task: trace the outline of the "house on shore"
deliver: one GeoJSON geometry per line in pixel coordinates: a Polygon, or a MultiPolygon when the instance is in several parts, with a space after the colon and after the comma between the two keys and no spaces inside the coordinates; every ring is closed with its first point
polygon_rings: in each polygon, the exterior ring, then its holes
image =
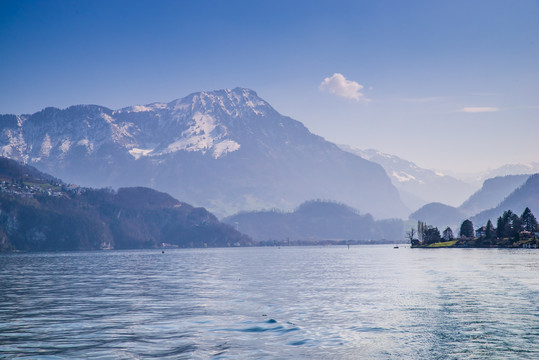
{"type": "Polygon", "coordinates": [[[486,226],[481,226],[483,227],[478,228],[475,232],[477,238],[481,238],[486,237],[486,226]]]}

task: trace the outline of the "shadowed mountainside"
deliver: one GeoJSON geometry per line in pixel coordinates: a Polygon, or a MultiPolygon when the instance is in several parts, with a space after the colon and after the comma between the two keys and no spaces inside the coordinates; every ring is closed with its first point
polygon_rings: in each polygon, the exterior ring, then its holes
{"type": "Polygon", "coordinates": [[[480,190],[475,193],[458,208],[469,215],[475,215],[482,211],[496,207],[501,202],[516,189],[520,186],[524,184],[530,175],[509,175],[505,176],[500,176],[485,180],[480,190]]]}
{"type": "Polygon", "coordinates": [[[505,210],[511,209],[516,212],[521,211],[527,206],[531,208],[534,206],[534,198],[533,189],[529,188],[526,192],[529,196],[521,196],[518,203],[508,197],[529,179],[531,175],[509,175],[485,180],[482,188],[475,193],[458,208],[439,203],[432,203],[425,205],[410,215],[409,219],[423,221],[430,225],[442,228],[449,226],[453,228],[458,227],[466,219],[471,217],[480,220],[479,224],[484,225],[490,215],[493,222],[505,210]],[[500,212],[493,218],[491,217],[500,212]]]}
{"type": "Polygon", "coordinates": [[[527,207],[535,214],[539,212],[539,174],[536,174],[529,176],[525,183],[514,191],[495,207],[481,212],[471,218],[472,222],[477,226],[484,225],[490,219],[495,224],[498,217],[502,215],[504,211],[509,210],[520,215],[524,210],[527,207]]]}
{"type": "Polygon", "coordinates": [[[284,241],[288,239],[294,241],[311,242],[327,240],[354,240],[359,241],[382,240],[400,240],[403,236],[403,224],[401,220],[394,219],[375,221],[370,214],[361,215],[355,210],[345,205],[333,202],[316,200],[305,202],[292,212],[268,211],[250,212],[242,213],[223,219],[223,221],[236,227],[240,231],[247,234],[257,241],[284,241]]]}
{"type": "Polygon", "coordinates": [[[252,240],[225,224],[220,223],[215,216],[202,208],[195,208],[188,204],[180,202],[168,195],[148,188],[121,188],[117,192],[109,189],[94,189],[69,186],[30,167],[20,165],[14,161],[0,158],[0,250],[45,251],[68,250],[93,250],[105,248],[124,249],[149,248],[160,248],[164,242],[179,247],[227,246],[250,245],[252,240]]]}

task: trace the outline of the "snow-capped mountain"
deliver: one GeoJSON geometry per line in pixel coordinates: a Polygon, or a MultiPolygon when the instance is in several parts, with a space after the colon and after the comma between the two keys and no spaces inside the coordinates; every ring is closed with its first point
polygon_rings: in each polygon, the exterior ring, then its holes
{"type": "Polygon", "coordinates": [[[404,203],[411,209],[417,209],[427,203],[434,202],[438,202],[454,206],[458,206],[472,194],[478,187],[439,172],[427,169],[421,168],[412,162],[400,158],[394,155],[387,154],[373,149],[363,150],[353,147],[345,145],[340,145],[342,149],[360,156],[365,159],[378,163],[383,167],[395,186],[398,188],[404,203]]]}
{"type": "Polygon", "coordinates": [[[407,210],[400,200],[398,192],[379,165],[343,151],[333,144],[311,133],[299,122],[280,114],[252,90],[238,88],[231,90],[223,90],[195,93],[172,102],[133,106],[117,110],[94,105],[77,105],[66,109],[48,108],[31,115],[1,115],[0,120],[0,155],[27,163],[72,183],[93,187],[148,186],[166,192],[183,201],[206,207],[219,215],[227,215],[242,210],[269,208],[292,209],[304,201],[318,198],[339,201],[379,217],[401,217],[407,215],[407,210]]]}
{"type": "Polygon", "coordinates": [[[488,170],[487,174],[483,175],[483,179],[493,178],[498,176],[517,175],[529,175],[539,173],[539,162],[531,162],[528,163],[507,164],[493,170],[488,170]]]}

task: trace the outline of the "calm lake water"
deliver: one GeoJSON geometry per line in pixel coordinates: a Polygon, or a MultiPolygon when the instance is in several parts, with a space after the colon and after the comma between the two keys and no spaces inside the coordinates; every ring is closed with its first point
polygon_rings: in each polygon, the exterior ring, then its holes
{"type": "Polygon", "coordinates": [[[390,246],[298,247],[168,250],[163,255],[160,250],[63,253],[0,254],[0,358],[63,359],[83,358],[112,359],[184,358],[189,359],[289,359],[305,358],[328,359],[539,359],[539,250],[455,249],[394,249],[390,246]]]}

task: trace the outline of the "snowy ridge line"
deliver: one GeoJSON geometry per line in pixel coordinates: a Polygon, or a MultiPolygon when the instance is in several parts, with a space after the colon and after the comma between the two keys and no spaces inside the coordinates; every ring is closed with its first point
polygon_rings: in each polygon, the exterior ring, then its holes
{"type": "Polygon", "coordinates": [[[81,149],[86,155],[98,152],[101,147],[109,144],[126,149],[134,159],[163,156],[181,151],[198,152],[208,154],[217,159],[240,149],[241,145],[230,137],[230,132],[222,118],[222,114],[231,119],[247,115],[262,116],[276,112],[268,103],[263,100],[252,90],[240,88],[194,93],[186,97],[166,103],[156,102],[145,105],[136,105],[113,111],[103,107],[92,105],[76,105],[63,110],[53,108],[49,108],[32,115],[16,116],[16,127],[2,129],[3,145],[0,149],[0,155],[17,159],[25,163],[43,161],[53,156],[64,158],[77,149],[81,149]],[[91,114],[79,119],[81,109],[92,108],[91,114]],[[134,120],[127,116],[134,113],[134,120]],[[32,118],[41,118],[36,122],[32,118]]]}

